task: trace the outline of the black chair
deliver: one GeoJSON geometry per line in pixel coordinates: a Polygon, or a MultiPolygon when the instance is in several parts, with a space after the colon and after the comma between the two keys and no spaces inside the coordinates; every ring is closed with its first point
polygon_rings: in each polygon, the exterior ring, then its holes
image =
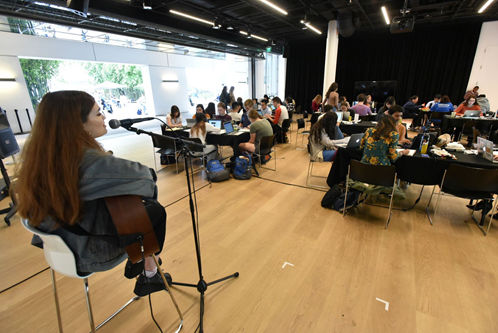
{"type": "Polygon", "coordinates": [[[343,217],[346,212],[346,207],[349,184],[349,179],[373,185],[392,187],[392,191],[390,199],[388,217],[385,226],[386,230],[390,222],[392,211],[392,205],[397,176],[395,166],[387,166],[366,164],[356,160],[351,160],[348,169],[348,175],[346,179],[346,187],[343,213],[343,217]]]}
{"type": "Polygon", "coordinates": [[[282,123],[282,143],[286,143],[290,142],[286,140],[287,136],[287,134],[289,130],[291,123],[291,119],[284,119],[282,123]]]}
{"type": "MultiPolygon", "coordinates": [[[[274,149],[275,141],[275,135],[271,135],[273,136],[266,136],[261,138],[259,145],[259,149],[251,155],[256,156],[258,160],[261,168],[270,169],[268,170],[276,171],[277,165],[277,159],[276,150],[274,149]],[[275,168],[273,169],[265,167],[262,166],[262,160],[266,155],[270,155],[273,151],[273,158],[275,162],[275,168]]],[[[258,171],[254,168],[256,172],[258,171]]],[[[254,157],[253,160],[254,162],[254,157]]]]}
{"type": "Polygon", "coordinates": [[[313,113],[312,114],[310,120],[310,125],[312,126],[317,122],[320,115],[320,113],[315,112],[313,113]]]}
{"type": "Polygon", "coordinates": [[[175,159],[176,171],[177,175],[179,173],[178,164],[178,158],[180,157],[180,153],[178,149],[177,145],[173,138],[168,138],[161,135],[151,135],[153,145],[154,155],[154,168],[157,172],[156,164],[157,166],[156,158],[156,154],[164,155],[169,157],[170,155],[175,159]],[[155,149],[159,149],[156,151],[155,149]]]}
{"type": "Polygon", "coordinates": [[[449,115],[452,113],[450,112],[431,112],[429,120],[429,124],[435,125],[433,126],[436,127],[440,128],[445,115],[449,115]]]}
{"type": "Polygon", "coordinates": [[[472,212],[472,217],[485,236],[488,233],[492,222],[492,218],[496,209],[498,200],[494,199],[494,195],[498,193],[498,169],[487,169],[468,167],[452,163],[445,172],[440,188],[434,214],[436,214],[439,203],[442,193],[445,193],[462,198],[473,200],[483,200],[493,202],[494,200],[494,205],[491,211],[490,221],[486,230],[480,224],[473,216],[474,210],[472,212]]]}
{"type": "MultiPolygon", "coordinates": [[[[187,144],[188,149],[191,153],[192,158],[196,158],[200,159],[201,163],[201,167],[196,169],[194,169],[192,165],[192,171],[191,175],[193,175],[198,172],[202,170],[206,170],[207,157],[211,154],[216,153],[218,149],[215,149],[211,151],[205,151],[203,147],[198,145],[203,145],[201,139],[197,138],[190,138],[187,140],[189,140],[197,144],[197,145],[187,144]]],[[[211,183],[209,176],[208,178],[209,182],[211,183]]]]}
{"type": "Polygon", "coordinates": [[[429,209],[436,186],[440,185],[445,171],[445,167],[432,158],[414,157],[411,158],[402,156],[396,162],[396,171],[399,180],[414,184],[422,185],[422,188],[418,197],[412,206],[411,206],[402,210],[407,211],[415,207],[420,200],[425,186],[433,186],[432,193],[430,198],[425,208],[427,217],[432,226],[433,222],[429,213],[429,209]]]}
{"type": "Polygon", "coordinates": [[[309,130],[305,130],[305,126],[306,127],[304,119],[300,118],[298,120],[297,118],[297,123],[296,138],[295,145],[297,150],[297,143],[299,134],[303,135],[302,136],[302,139],[301,144],[302,146],[304,139],[304,135],[309,135],[310,133],[310,131],[309,130]],[[302,129],[302,130],[300,133],[299,130],[302,129]]]}

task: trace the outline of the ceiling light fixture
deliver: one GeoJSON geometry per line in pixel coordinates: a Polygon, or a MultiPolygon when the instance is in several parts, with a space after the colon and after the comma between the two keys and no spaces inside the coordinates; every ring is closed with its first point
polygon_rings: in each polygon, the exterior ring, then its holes
{"type": "Polygon", "coordinates": [[[491,4],[492,2],[493,4],[494,0],[489,0],[485,3],[484,3],[478,11],[479,14],[483,13],[491,4]]]}
{"type": "Polygon", "coordinates": [[[193,20],[203,23],[213,26],[215,25],[213,21],[209,21],[198,17],[194,16],[181,12],[174,10],[170,10],[169,12],[173,14],[187,18],[193,20]]]}
{"type": "Polygon", "coordinates": [[[143,5],[143,9],[146,10],[152,10],[152,0],[144,0],[142,4],[143,5]]]}
{"type": "Polygon", "coordinates": [[[271,2],[266,0],[259,0],[259,1],[268,6],[284,15],[288,15],[288,12],[271,2]]]}
{"type": "Polygon", "coordinates": [[[265,38],[254,34],[251,34],[252,37],[266,42],[269,40],[265,38]]]}
{"type": "Polygon", "coordinates": [[[390,20],[388,15],[387,10],[385,6],[382,6],[381,9],[381,11],[384,17],[386,24],[388,25],[390,24],[390,20]]]}
{"type": "Polygon", "coordinates": [[[245,35],[247,36],[248,34],[248,32],[244,31],[240,31],[240,34],[245,35]]]}
{"type": "Polygon", "coordinates": [[[321,35],[322,33],[321,31],[309,23],[303,20],[299,21],[306,26],[308,28],[314,32],[321,35]]]}

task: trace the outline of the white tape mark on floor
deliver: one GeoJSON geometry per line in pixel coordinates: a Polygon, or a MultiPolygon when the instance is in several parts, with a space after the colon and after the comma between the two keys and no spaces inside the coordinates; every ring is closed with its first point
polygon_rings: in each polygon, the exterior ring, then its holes
{"type": "Polygon", "coordinates": [[[385,311],[389,311],[389,302],[386,301],[379,298],[376,298],[376,300],[385,304],[385,311]]]}
{"type": "Polygon", "coordinates": [[[282,264],[282,269],[283,269],[288,265],[292,267],[294,267],[294,264],[288,262],[284,262],[283,266],[282,264]]]}

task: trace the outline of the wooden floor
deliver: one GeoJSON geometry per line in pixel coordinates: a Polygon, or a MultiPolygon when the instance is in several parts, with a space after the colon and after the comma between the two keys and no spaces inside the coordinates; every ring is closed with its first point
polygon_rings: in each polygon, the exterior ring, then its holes
{"type": "MultiPolygon", "coordinates": [[[[237,279],[209,287],[206,295],[205,332],[498,332],[498,231],[495,227],[486,238],[474,224],[462,199],[443,197],[434,226],[430,225],[423,209],[430,193],[427,188],[417,208],[407,212],[395,210],[388,230],[383,229],[387,209],[373,206],[363,206],[344,218],[337,212],[321,208],[320,201],[324,192],[305,188],[308,163],[306,150],[296,150],[292,132],[291,143],[277,146],[277,172],[263,170],[260,175],[266,179],[253,178],[247,181],[232,180],[207,186],[200,173],[196,179],[201,245],[205,279],[210,281],[237,271],[241,274],[237,279]],[[377,298],[389,302],[389,307],[382,303],[377,298]]],[[[16,216],[11,227],[0,226],[0,291],[0,325],[0,332],[57,332],[57,324],[49,272],[42,251],[29,245],[30,234],[23,229],[16,216]],[[40,271],[37,275],[19,284],[15,284],[40,271]]],[[[167,238],[162,256],[166,270],[178,281],[197,283],[197,273],[184,173],[176,174],[171,166],[159,173],[160,202],[168,206],[167,238]]],[[[90,289],[96,321],[101,321],[131,297],[134,281],[123,277],[123,265],[111,271],[90,276],[90,289]]],[[[82,281],[57,275],[64,328],[66,332],[85,332],[89,331],[82,281]]],[[[133,304],[102,328],[101,332],[157,332],[150,316],[147,298],[133,304]]],[[[128,135],[102,141],[105,147],[122,156],[154,166],[152,149],[149,138],[128,135]]],[[[185,315],[184,332],[193,332],[198,324],[198,293],[193,289],[177,287],[173,290],[185,315]]],[[[178,322],[176,314],[166,293],[154,293],[152,299],[155,316],[165,332],[173,332],[178,322]]],[[[409,186],[408,195],[412,203],[420,190],[420,186],[409,186]]],[[[313,173],[326,175],[331,164],[325,163],[313,173]]],[[[326,184],[323,179],[314,179],[316,183],[326,184]]]]}

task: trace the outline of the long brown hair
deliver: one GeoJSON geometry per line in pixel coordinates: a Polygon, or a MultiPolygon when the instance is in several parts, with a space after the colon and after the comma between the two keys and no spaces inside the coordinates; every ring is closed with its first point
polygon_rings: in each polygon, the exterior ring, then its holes
{"type": "Polygon", "coordinates": [[[94,98],[84,91],[59,91],[45,94],[37,109],[37,116],[33,126],[31,134],[23,149],[16,190],[19,202],[18,209],[21,216],[30,220],[31,225],[37,226],[47,217],[53,218],[57,223],[74,224],[78,221],[82,205],[79,193],[79,167],[86,149],[97,149],[104,153],[102,148],[94,138],[84,130],[83,124],[87,121],[90,112],[95,104],[94,98]]]}
{"type": "Polygon", "coordinates": [[[321,143],[322,132],[324,129],[328,137],[332,140],[336,140],[336,129],[338,117],[336,113],[331,111],[325,113],[325,115],[312,126],[311,131],[311,138],[313,142],[317,143],[321,143]]]}
{"type": "Polygon", "coordinates": [[[197,114],[195,119],[196,121],[195,125],[192,127],[190,131],[192,135],[198,135],[196,134],[200,131],[203,136],[206,132],[206,127],[205,123],[207,119],[206,115],[204,114],[197,114]]]}
{"type": "Polygon", "coordinates": [[[322,97],[319,93],[318,95],[316,95],[314,99],[312,101],[318,104],[319,103],[322,101],[322,97]]]}
{"type": "Polygon", "coordinates": [[[372,136],[374,140],[378,140],[382,138],[386,138],[385,139],[389,138],[391,132],[396,131],[396,122],[394,118],[390,115],[384,115],[379,121],[377,126],[372,136]]]}

